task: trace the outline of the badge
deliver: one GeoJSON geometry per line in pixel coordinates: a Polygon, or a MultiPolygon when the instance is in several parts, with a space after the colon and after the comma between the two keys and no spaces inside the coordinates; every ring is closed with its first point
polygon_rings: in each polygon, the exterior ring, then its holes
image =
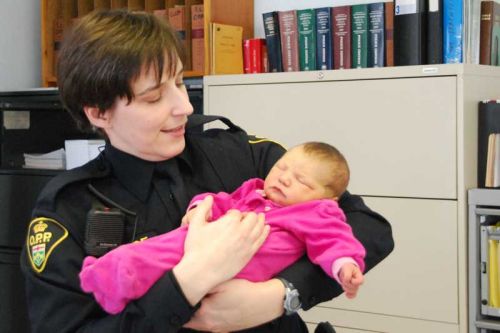
{"type": "Polygon", "coordinates": [[[50,255],[54,250],[68,235],[68,231],[58,222],[52,219],[44,217],[39,217],[31,221],[28,231],[27,244],[28,254],[33,270],[39,273],[43,271],[50,255]]]}

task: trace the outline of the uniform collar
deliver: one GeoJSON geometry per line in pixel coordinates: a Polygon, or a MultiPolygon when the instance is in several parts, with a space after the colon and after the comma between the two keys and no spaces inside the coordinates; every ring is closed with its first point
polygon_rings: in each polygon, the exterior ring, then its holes
{"type": "MultiPolygon", "coordinates": [[[[156,164],[163,162],[153,162],[144,160],[115,148],[107,141],[104,153],[106,158],[110,163],[117,180],[132,193],[142,201],[146,201],[152,184],[153,175],[156,164]]],[[[186,167],[190,171],[192,170],[190,156],[186,148],[182,153],[176,157],[180,169],[182,173],[186,167]]]]}

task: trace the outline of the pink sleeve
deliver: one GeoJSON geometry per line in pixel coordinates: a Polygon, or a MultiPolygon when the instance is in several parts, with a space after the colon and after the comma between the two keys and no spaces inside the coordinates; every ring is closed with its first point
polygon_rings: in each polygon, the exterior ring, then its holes
{"type": "Polygon", "coordinates": [[[333,264],[338,259],[347,257],[350,258],[364,271],[364,258],[366,254],[365,250],[361,243],[354,236],[351,228],[346,222],[345,215],[335,201],[327,200],[318,200],[310,203],[310,205],[298,205],[298,209],[295,213],[290,227],[295,235],[305,242],[307,254],[311,261],[321,266],[324,271],[330,276],[334,278],[332,270],[333,264]]]}
{"type": "Polygon", "coordinates": [[[263,181],[259,179],[250,179],[244,183],[232,193],[220,192],[216,194],[212,193],[205,193],[199,194],[193,197],[188,207],[188,210],[195,206],[207,196],[210,195],[212,196],[214,200],[212,208],[212,216],[211,220],[216,220],[225,214],[228,210],[233,209],[238,209],[240,201],[243,201],[250,192],[258,189],[258,184],[263,181]]]}

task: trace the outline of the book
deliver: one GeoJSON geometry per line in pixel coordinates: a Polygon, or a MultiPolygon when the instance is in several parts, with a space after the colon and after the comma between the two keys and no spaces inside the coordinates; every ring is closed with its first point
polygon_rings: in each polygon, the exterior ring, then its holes
{"type": "Polygon", "coordinates": [[[157,10],[153,10],[153,15],[154,15],[161,18],[162,19],[168,22],[169,20],[168,15],[168,9],[155,9],[157,10]]]}
{"type": "MultiPolygon", "coordinates": [[[[478,110],[478,129],[477,154],[478,152],[477,161],[477,179],[478,187],[484,187],[491,184],[492,180],[491,174],[493,165],[490,165],[489,170],[487,167],[488,156],[494,154],[490,150],[493,148],[492,143],[489,142],[491,133],[500,133],[500,101],[494,100],[486,100],[479,103],[478,110]]],[[[492,163],[492,157],[490,157],[490,163],[492,163]]]]}
{"type": "Polygon", "coordinates": [[[280,30],[278,18],[278,12],[271,12],[267,13],[263,13],[262,18],[264,22],[264,34],[266,38],[267,54],[269,65],[269,72],[283,72],[283,66],[281,60],[281,51],[280,30]]]}
{"type": "Polygon", "coordinates": [[[244,73],[264,73],[263,56],[263,48],[264,40],[259,38],[254,38],[252,39],[245,39],[243,42],[243,61],[244,73]]]}
{"type": "Polygon", "coordinates": [[[426,63],[431,64],[439,64],[443,63],[443,37],[442,39],[443,31],[442,8],[442,0],[428,0],[427,25],[427,50],[426,63]]]}
{"type": "Polygon", "coordinates": [[[240,26],[229,25],[217,23],[210,23],[210,33],[209,37],[210,41],[211,66],[210,67],[211,74],[243,74],[243,56],[242,52],[243,28],[240,26]]]}
{"type": "Polygon", "coordinates": [[[481,1],[473,0],[464,0],[464,23],[463,46],[463,61],[466,63],[475,64],[479,64],[480,36],[481,1]]]}
{"type": "Polygon", "coordinates": [[[426,49],[425,34],[425,0],[394,0],[395,9],[394,24],[394,66],[415,65],[425,64],[426,49]]]}
{"type": "Polygon", "coordinates": [[[297,10],[298,36],[299,58],[299,69],[302,71],[316,70],[316,32],[315,13],[313,9],[305,9],[301,10],[297,10]]]}
{"type": "Polygon", "coordinates": [[[351,23],[352,27],[351,31],[352,43],[351,41],[352,55],[352,63],[351,61],[352,68],[366,68],[368,64],[367,60],[368,52],[368,8],[367,4],[363,4],[359,5],[355,5],[351,6],[351,23]]]}
{"type": "Polygon", "coordinates": [[[500,187],[500,133],[491,133],[488,137],[487,160],[486,164],[485,187],[500,187]]]}
{"type": "Polygon", "coordinates": [[[386,58],[385,66],[394,66],[394,37],[393,33],[394,29],[394,2],[384,2],[385,26],[385,60],[386,58]]]}
{"type": "Polygon", "coordinates": [[[493,18],[493,14],[495,2],[493,1],[483,1],[481,4],[481,12],[480,35],[480,64],[489,65],[491,64],[491,44],[492,36],[493,18]]]}
{"type": "Polygon", "coordinates": [[[463,47],[462,43],[463,23],[463,5],[462,0],[443,0],[443,63],[462,63],[462,53],[463,47]]]}
{"type": "Polygon", "coordinates": [[[500,53],[499,49],[500,39],[500,11],[499,4],[495,3],[493,15],[493,23],[491,41],[491,53],[490,57],[491,65],[498,66],[500,65],[500,53]]]}
{"type": "Polygon", "coordinates": [[[368,67],[384,67],[385,61],[385,40],[384,35],[385,31],[384,18],[384,3],[380,2],[381,3],[371,3],[367,5],[368,13],[368,41],[367,64],[368,67]]]}
{"type": "Polygon", "coordinates": [[[267,51],[269,66],[269,72],[283,72],[282,57],[279,25],[278,16],[278,12],[274,11],[275,12],[262,13],[263,17],[264,31],[266,41],[267,51]]]}
{"type": "Polygon", "coordinates": [[[53,21],[53,55],[54,53],[53,62],[54,74],[56,74],[59,51],[63,40],[64,30],[64,19],[62,18],[55,18],[53,21]]]}
{"type": "Polygon", "coordinates": [[[340,6],[338,7],[332,7],[332,30],[333,68],[335,69],[347,69],[351,68],[351,6],[340,6]]]}
{"type": "Polygon", "coordinates": [[[191,38],[192,60],[192,70],[199,72],[204,73],[205,54],[204,53],[204,5],[202,4],[191,5],[191,38]]]}
{"type": "Polygon", "coordinates": [[[269,71],[269,64],[268,51],[266,43],[267,43],[265,39],[262,44],[262,57],[263,71],[264,73],[268,73],[269,71]]]}
{"type": "Polygon", "coordinates": [[[329,7],[325,7],[321,8],[315,8],[316,32],[316,68],[319,70],[324,70],[333,69],[332,41],[331,20],[331,11],[329,7]]]}
{"type": "Polygon", "coordinates": [[[286,11],[278,11],[278,17],[280,32],[280,37],[282,54],[282,58],[283,70],[286,72],[295,71],[299,71],[298,37],[297,28],[297,18],[295,10],[290,10],[286,11]]]}
{"type": "MultiPolygon", "coordinates": [[[[185,66],[184,70],[191,70],[191,65],[190,67],[191,60],[187,61],[190,54],[187,49],[188,47],[188,42],[186,38],[186,19],[185,6],[178,6],[168,9],[168,20],[173,29],[177,32],[178,36],[182,43],[185,51],[185,62],[190,64],[186,65],[185,66]]],[[[188,48],[191,49],[191,46],[188,48]]]]}

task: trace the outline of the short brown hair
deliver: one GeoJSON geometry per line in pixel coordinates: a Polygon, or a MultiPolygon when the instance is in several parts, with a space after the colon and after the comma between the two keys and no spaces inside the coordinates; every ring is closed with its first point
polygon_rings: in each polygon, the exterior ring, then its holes
{"type": "Polygon", "coordinates": [[[304,143],[298,146],[303,150],[305,154],[317,159],[320,161],[330,164],[331,175],[329,178],[330,181],[324,185],[331,191],[334,196],[340,197],[346,190],[349,182],[350,172],[348,164],[344,156],[338,149],[331,145],[323,142],[313,142],[304,143]]]}
{"type": "Polygon", "coordinates": [[[184,52],[176,33],[165,21],[150,14],[139,12],[131,12],[124,10],[93,11],[80,19],[64,38],[59,55],[58,68],[58,85],[63,104],[73,117],[81,129],[85,130],[90,129],[90,125],[83,111],[84,106],[98,107],[101,113],[112,107],[118,97],[127,97],[129,104],[135,96],[130,84],[138,78],[144,68],[148,69],[152,68],[156,72],[157,82],[161,81],[164,68],[169,76],[175,75],[177,68],[177,58],[183,60],[184,52]]]}

